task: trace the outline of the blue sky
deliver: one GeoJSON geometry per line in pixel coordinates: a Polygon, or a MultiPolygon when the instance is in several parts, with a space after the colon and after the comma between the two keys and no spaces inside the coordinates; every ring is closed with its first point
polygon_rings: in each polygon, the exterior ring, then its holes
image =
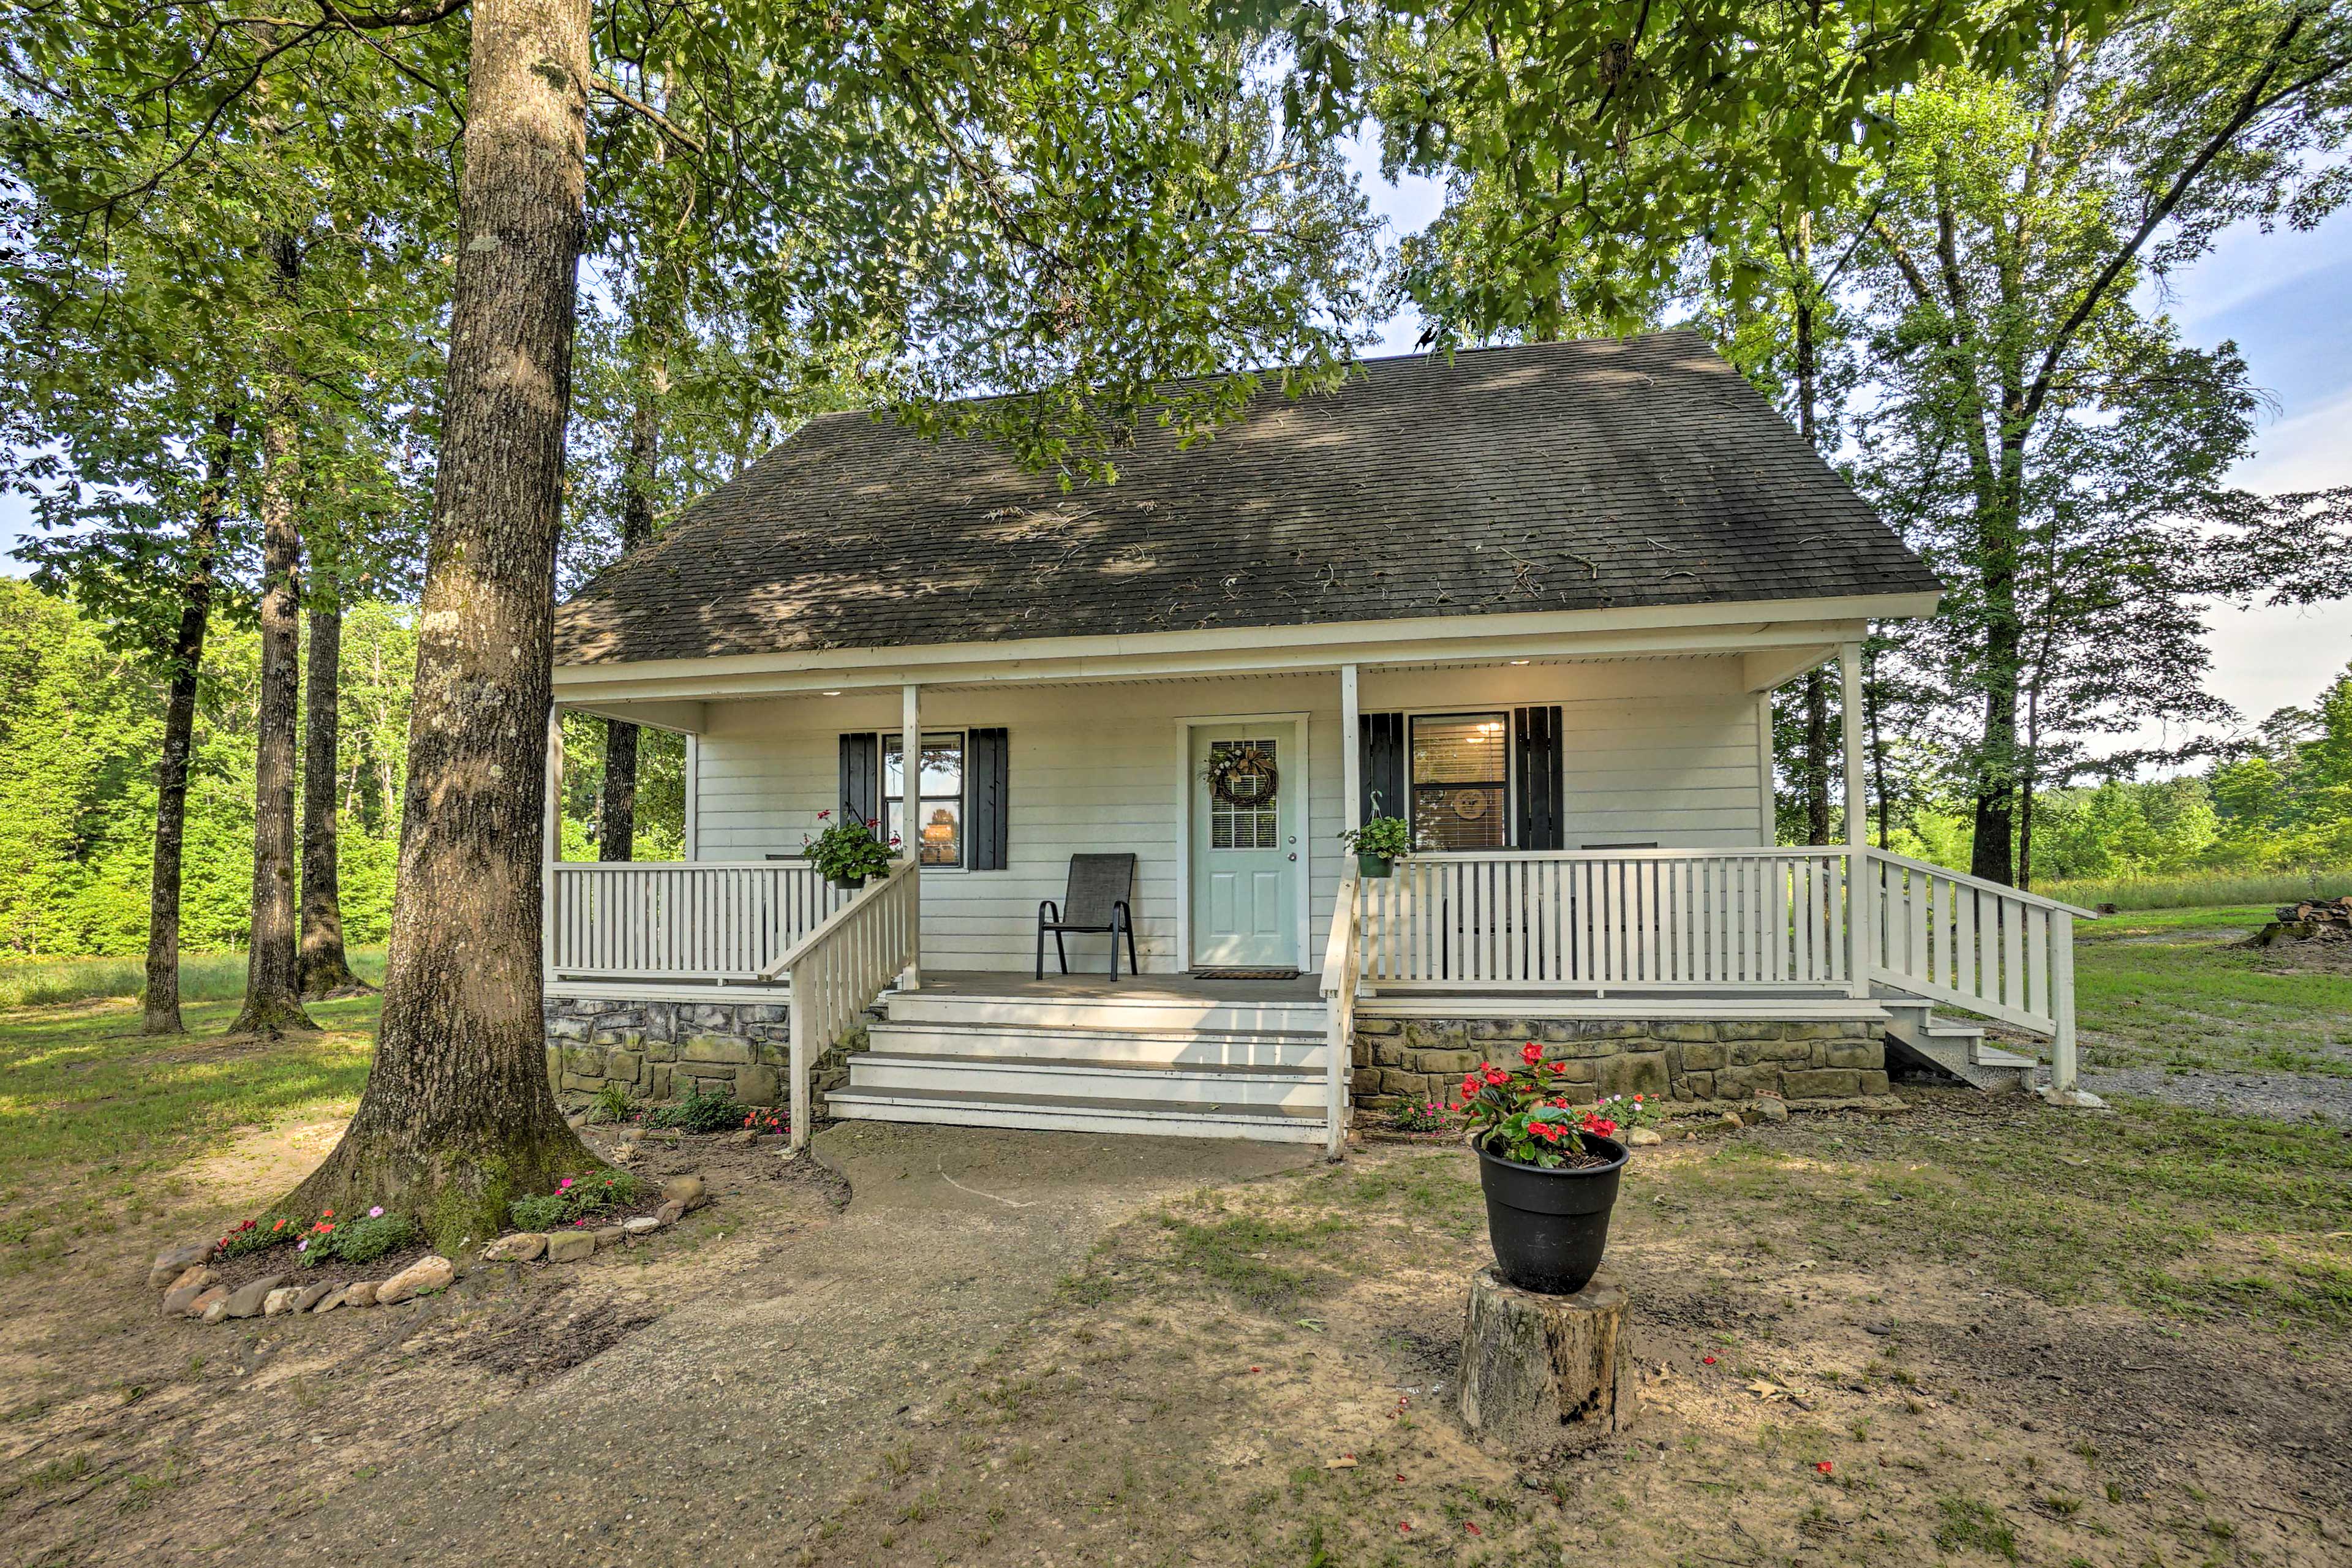
{"type": "MultiPolygon", "coordinates": [[[[2340,212],[2312,232],[2263,234],[2250,226],[2226,232],[2211,253],[2172,280],[2165,301],[2191,342],[2205,344],[2234,339],[2260,386],[2275,401],[2263,419],[2257,453],[2232,476],[2238,483],[2265,493],[2352,484],[2352,212],[2340,212]]],[[[2352,658],[2352,600],[2304,610],[2215,608],[2210,617],[2215,662],[2211,687],[2252,722],[2284,704],[2306,702],[2352,658]]],[[[1422,226],[1439,209],[1440,191],[1431,181],[1386,184],[1360,155],[1355,161],[1378,211],[1402,234],[1422,226]]],[[[0,495],[0,548],[11,547],[28,523],[23,500],[0,495]]],[[[1377,353],[1410,353],[1420,330],[1417,320],[1388,322],[1377,353]]]]}

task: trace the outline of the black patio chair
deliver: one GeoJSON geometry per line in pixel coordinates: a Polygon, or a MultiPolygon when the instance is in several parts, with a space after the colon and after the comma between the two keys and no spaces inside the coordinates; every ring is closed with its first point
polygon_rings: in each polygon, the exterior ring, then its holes
{"type": "Polygon", "coordinates": [[[1058,905],[1052,900],[1041,901],[1036,939],[1035,978],[1042,980],[1044,941],[1049,931],[1054,934],[1062,974],[1069,973],[1064,933],[1111,934],[1109,978],[1116,983],[1121,933],[1126,940],[1130,976],[1139,973],[1129,906],[1137,860],[1134,853],[1081,854],[1071,856],[1066,897],[1058,905]]]}

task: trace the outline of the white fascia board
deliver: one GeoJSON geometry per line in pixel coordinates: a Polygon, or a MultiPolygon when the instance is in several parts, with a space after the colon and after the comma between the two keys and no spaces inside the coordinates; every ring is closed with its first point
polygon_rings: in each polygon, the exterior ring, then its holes
{"type": "Polygon", "coordinates": [[[1837,658],[1839,643],[1834,642],[1785,648],[1754,649],[1742,654],[1744,688],[1750,692],[1771,691],[1790,680],[1837,658]]]}
{"type": "Polygon", "coordinates": [[[685,735],[701,734],[708,727],[707,705],[699,700],[622,700],[614,699],[586,702],[568,700],[561,691],[557,699],[566,711],[579,712],[685,735]]]}
{"type": "Polygon", "coordinates": [[[930,647],[836,649],[556,668],[558,700],[572,707],[641,699],[748,697],[854,687],[975,684],[1045,679],[1116,679],[1333,669],[1349,661],[1366,667],[1513,658],[1560,658],[1741,653],[1753,649],[1832,644],[1863,635],[1868,621],[1931,616],[1938,595],[1921,594],[1632,607],[1600,611],[1527,612],[1285,626],[1222,628],[1136,635],[945,644],[930,647]]]}

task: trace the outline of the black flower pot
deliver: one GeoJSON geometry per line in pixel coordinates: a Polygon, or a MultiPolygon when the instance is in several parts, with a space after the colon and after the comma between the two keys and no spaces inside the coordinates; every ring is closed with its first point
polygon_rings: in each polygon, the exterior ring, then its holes
{"type": "Polygon", "coordinates": [[[1388,879],[1392,873],[1394,862],[1390,857],[1366,852],[1358,852],[1359,876],[1369,879],[1388,879]]]}
{"type": "Polygon", "coordinates": [[[865,874],[836,876],[829,879],[832,886],[840,890],[855,891],[861,889],[866,879],[865,874]]]}
{"type": "Polygon", "coordinates": [[[1488,1215],[1490,1239],[1502,1279],[1512,1286],[1539,1294],[1571,1294],[1584,1287],[1600,1266],[1606,1246],[1609,1223],[1628,1151],[1612,1139],[1582,1133],[1584,1152],[1607,1158],[1608,1164],[1580,1168],[1548,1169],[1499,1157],[1475,1143],[1488,1215]]]}

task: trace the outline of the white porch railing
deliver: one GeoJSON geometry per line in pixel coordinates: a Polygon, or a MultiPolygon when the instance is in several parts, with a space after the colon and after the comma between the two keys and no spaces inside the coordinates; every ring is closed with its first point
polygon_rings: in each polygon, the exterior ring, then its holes
{"type": "Polygon", "coordinates": [[[2073,919],[2095,913],[1883,850],[1868,850],[1865,943],[1868,978],[1930,999],[1944,1002],[2053,1038],[2053,1088],[2071,1092],[2076,1082],[2073,963],[2073,919]]]}
{"type": "Polygon", "coordinates": [[[1361,976],[1361,945],[1359,941],[1360,880],[1352,871],[1344,874],[1336,895],[1320,977],[1320,991],[1327,1011],[1327,1159],[1342,1159],[1351,1103],[1349,1086],[1352,1058],[1356,994],[1361,976]]]}
{"type": "Polygon", "coordinates": [[[916,962],[919,926],[919,879],[912,858],[897,861],[885,878],[868,885],[760,974],[762,979],[782,978],[789,983],[791,1148],[796,1152],[807,1142],[811,1105],[809,1074],[812,1064],[851,1029],[879,994],[916,962]]]}
{"type": "Polygon", "coordinates": [[[1838,847],[1745,849],[1463,853],[1409,858],[1387,879],[1364,879],[1356,900],[1363,979],[1382,990],[1841,991],[1862,996],[1874,982],[2052,1037],[2053,1087],[2071,1091],[2076,1076],[2073,988],[2073,920],[2090,911],[1877,849],[1838,847]]]}
{"type": "Polygon", "coordinates": [[[560,862],[547,868],[545,944],[551,974],[562,977],[662,977],[690,981],[746,980],[761,974],[850,900],[851,894],[832,887],[805,861],[596,863],[560,862]]]}
{"type": "Polygon", "coordinates": [[[1846,850],[1831,848],[1458,853],[1407,858],[1388,877],[1361,882],[1364,977],[1381,988],[1591,989],[1825,988],[1847,985],[1851,973],[1846,925],[1846,850]]]}

